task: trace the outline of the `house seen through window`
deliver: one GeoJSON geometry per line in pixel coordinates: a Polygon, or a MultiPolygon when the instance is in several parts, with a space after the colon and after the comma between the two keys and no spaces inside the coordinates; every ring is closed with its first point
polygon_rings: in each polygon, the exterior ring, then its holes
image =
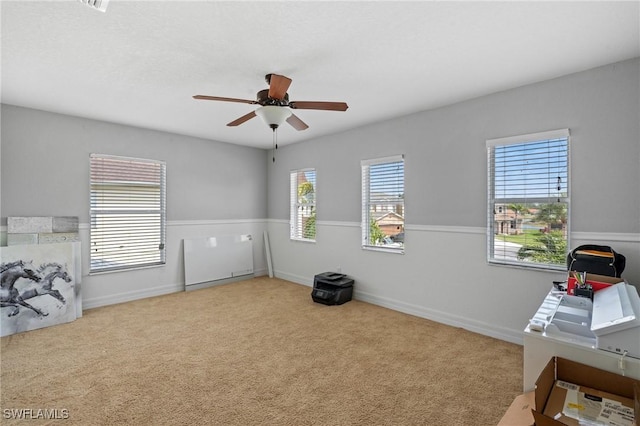
{"type": "Polygon", "coordinates": [[[305,169],[291,172],[290,177],[290,239],[315,241],[316,237],[316,173],[315,169],[305,169]]]}
{"type": "Polygon", "coordinates": [[[553,269],[565,269],[569,232],[569,129],[512,137],[487,140],[488,162],[488,259],[489,263],[506,264],[553,269]]]}
{"type": "Polygon", "coordinates": [[[165,264],[165,244],[166,206],[165,195],[166,167],[164,162],[140,159],[92,154],[90,158],[91,185],[90,196],[90,272],[110,271],[165,264]]]}
{"type": "Polygon", "coordinates": [[[380,249],[400,253],[404,253],[404,230],[405,220],[404,197],[404,159],[402,155],[370,160],[361,161],[362,179],[362,247],[366,249],[380,249]]]}

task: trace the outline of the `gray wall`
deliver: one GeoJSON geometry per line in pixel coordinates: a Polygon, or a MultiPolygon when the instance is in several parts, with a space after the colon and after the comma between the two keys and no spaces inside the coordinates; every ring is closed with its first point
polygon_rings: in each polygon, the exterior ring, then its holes
{"type": "Polygon", "coordinates": [[[626,279],[640,288],[640,62],[638,58],[486,96],[337,134],[279,148],[276,164],[269,168],[268,208],[270,236],[276,275],[310,286],[315,273],[339,269],[355,278],[357,298],[517,342],[521,341],[521,332],[551,286],[551,281],[564,279],[563,273],[488,265],[486,259],[487,139],[566,128],[571,130],[571,247],[586,243],[610,245],[627,256],[626,279]],[[405,255],[365,251],[360,248],[360,220],[361,198],[360,160],[387,156],[405,153],[405,206],[406,212],[405,255]],[[308,167],[317,169],[317,241],[313,244],[290,241],[288,237],[289,199],[289,171],[308,167]]]}
{"type": "Polygon", "coordinates": [[[360,221],[360,160],[405,153],[406,222],[410,224],[484,227],[486,223],[486,139],[566,128],[571,130],[572,231],[640,233],[640,171],[639,60],[635,59],[584,72],[483,97],[434,110],[423,112],[323,138],[279,148],[276,166],[269,169],[269,218],[288,219],[288,174],[290,170],[305,167],[316,167],[318,177],[318,220],[341,221],[360,221]]]}
{"type": "Polygon", "coordinates": [[[96,153],[144,158],[167,161],[167,219],[173,220],[252,219],[266,217],[265,154],[263,150],[86,119],[6,105],[2,105],[2,210],[0,214],[5,225],[7,216],[79,216],[81,223],[87,223],[89,215],[89,153],[96,153]]]}
{"type": "MultiPolygon", "coordinates": [[[[85,307],[93,307],[183,290],[184,280],[182,239],[241,233],[254,235],[254,269],[257,275],[267,273],[262,236],[266,226],[267,187],[265,179],[267,163],[264,150],[240,146],[12,106],[2,104],[1,177],[1,215],[4,226],[8,216],[79,216],[83,253],[83,269],[82,292],[85,307]],[[163,160],[167,165],[167,211],[166,266],[106,274],[89,275],[89,153],[97,153],[163,160]]],[[[3,230],[0,234],[2,241],[6,234],[3,230]]]]}

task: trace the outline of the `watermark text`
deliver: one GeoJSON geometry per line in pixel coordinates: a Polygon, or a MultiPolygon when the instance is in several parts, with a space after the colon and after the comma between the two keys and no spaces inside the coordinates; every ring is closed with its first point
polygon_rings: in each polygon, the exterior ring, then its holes
{"type": "Polygon", "coordinates": [[[4,408],[2,415],[4,419],[23,420],[32,420],[36,419],[47,420],[59,420],[70,419],[69,410],[65,408],[60,409],[54,408],[51,409],[47,408],[4,408]]]}

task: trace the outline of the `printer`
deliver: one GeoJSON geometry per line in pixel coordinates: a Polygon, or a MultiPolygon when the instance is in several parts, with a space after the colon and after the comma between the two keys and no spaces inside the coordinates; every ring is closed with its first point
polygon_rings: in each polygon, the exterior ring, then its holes
{"type": "Polygon", "coordinates": [[[640,297],[636,288],[624,282],[621,282],[598,291],[593,294],[593,302],[588,298],[573,296],[566,294],[559,298],[556,305],[552,307],[543,327],[545,334],[576,343],[586,344],[595,348],[631,357],[640,359],[640,297]]]}
{"type": "Polygon", "coordinates": [[[596,335],[596,348],[625,355],[640,359],[640,297],[635,287],[624,283],[619,283],[594,293],[593,310],[591,322],[591,331],[596,335]]]}
{"type": "Polygon", "coordinates": [[[352,299],[354,280],[341,273],[329,272],[314,275],[314,280],[313,289],[311,295],[314,302],[321,303],[327,305],[340,305],[346,303],[352,299]]]}

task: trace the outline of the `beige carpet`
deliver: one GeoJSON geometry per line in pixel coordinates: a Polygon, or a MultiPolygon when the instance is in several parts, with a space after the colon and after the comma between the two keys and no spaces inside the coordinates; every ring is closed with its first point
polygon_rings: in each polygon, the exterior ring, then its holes
{"type": "Polygon", "coordinates": [[[187,293],[179,293],[85,311],[84,317],[72,323],[1,338],[1,403],[3,424],[28,424],[6,418],[9,409],[56,410],[59,417],[69,415],[67,420],[37,421],[32,424],[97,425],[101,424],[320,425],[495,425],[522,387],[522,348],[523,347],[354,300],[341,306],[325,306],[311,302],[310,288],[277,279],[259,278],[187,293]]]}

